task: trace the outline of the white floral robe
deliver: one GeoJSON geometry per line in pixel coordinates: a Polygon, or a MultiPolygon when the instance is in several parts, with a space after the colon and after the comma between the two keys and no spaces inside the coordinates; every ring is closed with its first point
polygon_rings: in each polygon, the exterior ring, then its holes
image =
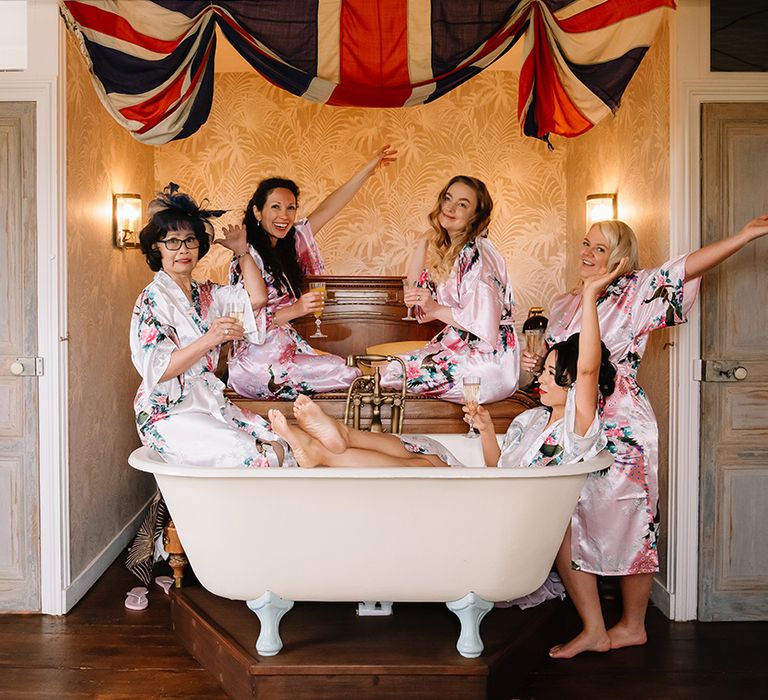
{"type": "MultiPolygon", "coordinates": [[[[174,351],[196,341],[207,332],[212,321],[223,314],[227,302],[241,301],[246,309],[243,324],[249,342],[263,342],[265,335],[265,315],[263,310],[254,316],[247,293],[242,286],[223,286],[212,283],[192,281],[192,303],[172,278],[160,270],[138,297],[131,320],[130,341],[132,360],[142,379],[134,404],[137,428],[143,444],[157,451],[165,461],[198,466],[278,466],[274,450],[263,443],[276,442],[288,448],[260,416],[236,407],[223,396],[224,385],[214,374],[220,349],[213,348],[183,374],[160,382],[174,351]]],[[[285,466],[292,466],[293,462],[286,448],[285,466]]]]}
{"type": "MultiPolygon", "coordinates": [[[[266,339],[262,344],[240,343],[234,346],[229,356],[229,386],[240,395],[256,399],[272,399],[293,400],[300,394],[308,395],[346,390],[360,373],[358,369],[346,366],[345,360],[333,354],[318,354],[290,324],[278,325],[273,322],[275,312],[295,302],[297,298],[293,292],[278,286],[273,276],[265,269],[262,259],[252,246],[248,250],[262,273],[268,292],[266,311],[267,324],[266,339]]],[[[307,218],[295,223],[296,252],[303,274],[321,275],[324,270],[323,262],[307,218]]],[[[237,260],[233,260],[230,269],[230,283],[236,283],[242,278],[237,260]]]]}
{"type": "MultiPolygon", "coordinates": [[[[508,398],[517,390],[519,375],[519,348],[514,323],[514,300],[511,280],[503,256],[486,237],[481,236],[472,244],[467,244],[460,253],[447,280],[439,285],[434,284],[425,269],[420,278],[419,286],[429,288],[437,302],[451,308],[454,323],[447,326],[421,350],[401,355],[405,362],[408,393],[432,397],[456,403],[463,403],[463,376],[477,376],[481,378],[480,403],[489,403],[508,398]]],[[[382,386],[388,389],[400,388],[402,380],[402,368],[398,362],[392,362],[382,374],[382,386]]]]}
{"type": "MultiPolygon", "coordinates": [[[[658,429],[654,414],[646,394],[637,383],[637,372],[651,331],[684,323],[698,292],[699,280],[684,283],[686,255],[655,268],[636,271],[620,278],[610,285],[597,300],[602,339],[610,351],[611,361],[617,366],[616,389],[606,400],[602,418],[609,449],[613,454],[614,462],[610,469],[588,476],[572,519],[572,557],[574,568],[597,574],[616,575],[652,573],[658,570],[657,540],[659,525],[658,502],[658,429]]],[[[552,303],[548,333],[548,343],[559,342],[580,330],[581,311],[578,297],[567,293],[552,303]]]]}

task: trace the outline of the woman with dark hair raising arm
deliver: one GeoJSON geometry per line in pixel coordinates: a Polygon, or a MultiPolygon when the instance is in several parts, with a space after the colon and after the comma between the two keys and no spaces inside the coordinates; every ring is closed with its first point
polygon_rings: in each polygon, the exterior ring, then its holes
{"type": "MultiPolygon", "coordinates": [[[[250,256],[255,262],[268,290],[267,310],[267,339],[263,345],[238,344],[229,355],[229,386],[241,395],[258,399],[293,399],[298,395],[345,390],[360,373],[356,368],[347,367],[343,359],[335,355],[319,354],[298,334],[290,323],[295,319],[323,309],[323,292],[301,292],[305,275],[321,275],[324,271],[323,260],[314,238],[315,234],[342,210],[380,165],[385,166],[394,161],[398,152],[385,145],[349,180],[331,194],[306,218],[296,221],[299,195],[299,189],[294,181],[283,178],[269,178],[261,182],[248,203],[244,219],[250,256]]],[[[230,267],[230,282],[237,282],[241,277],[242,255],[234,258],[230,267]]]]}

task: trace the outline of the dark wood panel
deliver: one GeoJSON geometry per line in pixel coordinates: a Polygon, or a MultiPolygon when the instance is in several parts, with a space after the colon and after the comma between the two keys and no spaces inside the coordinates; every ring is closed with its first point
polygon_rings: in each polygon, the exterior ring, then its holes
{"type": "Polygon", "coordinates": [[[172,611],[175,629],[186,648],[219,678],[226,691],[235,698],[267,697],[275,700],[332,699],[343,697],[408,699],[451,698],[479,700],[488,697],[508,698],[515,685],[519,686],[534,663],[538,663],[550,632],[551,621],[561,605],[555,601],[524,612],[516,608],[492,610],[483,622],[482,631],[486,651],[479,659],[464,659],[455,649],[459,628],[457,618],[442,604],[396,604],[392,617],[359,618],[355,613],[355,603],[299,603],[284,616],[280,630],[285,646],[276,657],[259,657],[255,652],[255,642],[259,632],[259,621],[243,602],[221,599],[196,586],[174,592],[172,611]]]}
{"type": "Polygon", "coordinates": [[[402,277],[309,276],[306,281],[326,281],[326,304],[322,319],[322,329],[329,337],[325,339],[309,338],[315,330],[313,315],[297,319],[292,323],[297,331],[315,348],[345,357],[350,354],[365,354],[367,347],[375,344],[405,340],[428,340],[438,333],[444,325],[440,322],[432,322],[425,324],[402,320],[406,313],[403,297],[402,277]]]}

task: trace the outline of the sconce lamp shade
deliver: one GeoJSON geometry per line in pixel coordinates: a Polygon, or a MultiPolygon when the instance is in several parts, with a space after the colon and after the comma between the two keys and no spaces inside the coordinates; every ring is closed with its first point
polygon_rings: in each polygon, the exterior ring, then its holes
{"type": "Polygon", "coordinates": [[[588,230],[595,222],[607,220],[614,220],[618,218],[618,208],[617,195],[614,193],[605,193],[601,194],[591,194],[586,196],[586,226],[588,230]]]}
{"type": "Polygon", "coordinates": [[[139,247],[138,234],[142,213],[142,207],[141,196],[137,194],[113,194],[113,244],[119,248],[134,248],[139,247]]]}

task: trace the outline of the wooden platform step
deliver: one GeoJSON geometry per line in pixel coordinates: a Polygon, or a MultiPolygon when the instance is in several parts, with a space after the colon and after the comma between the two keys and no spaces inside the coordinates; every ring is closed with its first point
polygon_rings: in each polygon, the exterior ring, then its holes
{"type": "Polygon", "coordinates": [[[218,598],[197,585],[174,590],[171,603],[172,625],[178,638],[203,667],[213,674],[227,693],[235,699],[268,698],[272,700],[337,700],[341,698],[369,698],[478,700],[482,698],[509,698],[525,682],[528,673],[545,660],[554,616],[562,603],[555,600],[525,611],[515,608],[491,610],[480,625],[485,651],[478,659],[464,659],[455,649],[459,631],[458,619],[442,604],[395,604],[392,617],[357,617],[355,603],[298,603],[284,617],[279,630],[285,647],[276,657],[260,657],[254,649],[259,630],[258,618],[241,602],[218,598]]]}

